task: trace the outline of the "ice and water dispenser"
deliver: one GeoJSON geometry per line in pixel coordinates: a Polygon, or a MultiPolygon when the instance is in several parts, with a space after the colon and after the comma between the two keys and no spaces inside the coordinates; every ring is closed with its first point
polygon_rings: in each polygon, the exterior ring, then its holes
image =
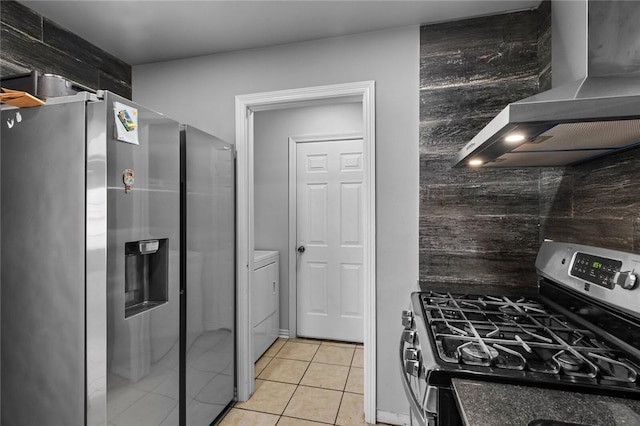
{"type": "Polygon", "coordinates": [[[154,239],[130,242],[125,243],[125,319],[167,303],[168,299],[168,239],[154,239]]]}

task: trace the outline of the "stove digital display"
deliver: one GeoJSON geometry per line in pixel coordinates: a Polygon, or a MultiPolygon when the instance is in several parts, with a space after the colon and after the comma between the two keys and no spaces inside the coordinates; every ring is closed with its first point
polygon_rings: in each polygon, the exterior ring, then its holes
{"type": "Polygon", "coordinates": [[[570,275],[585,280],[589,282],[609,289],[613,289],[615,285],[613,280],[616,273],[620,271],[622,265],[621,261],[610,259],[578,252],[571,267],[570,275]]]}

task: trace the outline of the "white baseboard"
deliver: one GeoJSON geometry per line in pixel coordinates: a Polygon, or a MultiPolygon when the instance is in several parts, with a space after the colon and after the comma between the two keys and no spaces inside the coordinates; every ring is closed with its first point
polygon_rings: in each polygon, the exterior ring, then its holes
{"type": "Polygon", "coordinates": [[[282,338],[289,339],[289,330],[287,329],[280,329],[279,332],[279,338],[282,338]]]}
{"type": "Polygon", "coordinates": [[[378,410],[376,414],[377,422],[387,423],[393,425],[410,425],[410,418],[408,415],[395,413],[391,412],[382,411],[378,410]]]}

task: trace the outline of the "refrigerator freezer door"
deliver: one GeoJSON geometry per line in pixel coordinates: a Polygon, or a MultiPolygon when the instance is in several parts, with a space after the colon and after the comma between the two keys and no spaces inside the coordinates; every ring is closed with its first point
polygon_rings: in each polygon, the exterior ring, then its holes
{"type": "Polygon", "coordinates": [[[182,139],[184,173],[186,189],[183,193],[183,201],[186,212],[186,309],[182,317],[186,324],[186,425],[191,426],[209,424],[215,420],[234,399],[235,387],[235,226],[234,156],[232,146],[210,135],[191,127],[183,126],[182,139]]]}
{"type": "Polygon", "coordinates": [[[1,270],[2,274],[1,305],[2,372],[1,383],[2,424],[20,426],[52,424],[84,425],[85,407],[85,200],[85,103],[77,102],[52,106],[24,109],[3,110],[1,117],[1,188],[2,202],[1,223],[2,247],[1,270]]]}

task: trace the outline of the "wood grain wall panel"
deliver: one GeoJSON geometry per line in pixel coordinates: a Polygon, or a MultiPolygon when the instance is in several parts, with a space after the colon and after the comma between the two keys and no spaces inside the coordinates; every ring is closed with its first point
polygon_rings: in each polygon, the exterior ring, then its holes
{"type": "Polygon", "coordinates": [[[639,251],[633,246],[636,243],[635,228],[637,224],[637,219],[593,218],[570,218],[548,217],[543,220],[541,232],[544,238],[560,241],[582,244],[599,246],[601,247],[626,251],[639,251]]]}
{"type": "MultiPolygon", "coordinates": [[[[451,292],[481,286],[491,285],[524,289],[537,284],[534,266],[540,238],[539,224],[541,200],[540,194],[541,174],[539,169],[451,169],[451,161],[458,151],[508,103],[533,95],[539,91],[540,70],[549,68],[548,64],[539,64],[539,52],[546,53],[538,44],[544,20],[535,10],[426,26],[421,27],[420,98],[420,164],[419,275],[420,283],[440,282],[451,292]]],[[[559,176],[547,175],[548,186],[559,185],[559,176]]]]}
{"type": "Polygon", "coordinates": [[[494,116],[488,114],[483,116],[470,116],[461,121],[456,115],[440,119],[425,119],[420,122],[419,139],[420,153],[423,158],[433,157],[438,159],[444,157],[451,159],[477,132],[477,129],[482,127],[488,123],[494,116]]]}
{"type": "MultiPolygon", "coordinates": [[[[525,253],[483,252],[473,256],[468,253],[453,253],[429,252],[421,250],[420,254],[422,261],[420,265],[420,287],[429,289],[438,288],[455,293],[474,293],[473,288],[489,286],[518,288],[522,289],[535,288],[537,283],[534,263],[531,262],[530,254],[525,253]],[[440,283],[441,287],[432,287],[429,283],[440,283]]],[[[485,290],[476,290],[481,293],[485,290]]],[[[495,294],[501,294],[501,290],[495,294]]]]}
{"type": "MultiPolygon", "coordinates": [[[[110,75],[104,72],[100,71],[98,73],[98,86],[103,90],[107,90],[117,94],[126,93],[131,93],[130,79],[128,80],[115,79],[110,75]]],[[[124,96],[130,99],[132,97],[130,96],[124,96]]]]}
{"type": "Polygon", "coordinates": [[[12,0],[3,0],[0,9],[0,77],[35,71],[60,75],[68,79],[94,89],[107,89],[130,99],[131,96],[131,67],[127,64],[38,14],[25,6],[12,0]]]}
{"type": "MultiPolygon", "coordinates": [[[[499,190],[506,190],[510,188],[511,191],[518,192],[522,190],[522,186],[529,186],[531,191],[538,191],[539,170],[535,168],[505,169],[497,169],[451,168],[450,157],[431,158],[427,157],[423,157],[420,162],[421,166],[420,185],[424,187],[446,185],[454,185],[474,187],[481,185],[487,185],[499,190]]],[[[538,215],[538,208],[536,203],[535,209],[531,211],[532,215],[538,215]]]]}
{"type": "Polygon", "coordinates": [[[461,82],[462,77],[468,82],[481,80],[516,79],[523,75],[529,75],[537,70],[537,38],[530,35],[537,33],[537,21],[531,11],[451,22],[435,25],[423,26],[421,33],[421,70],[426,80],[431,85],[461,82]]]}
{"type": "Polygon", "coordinates": [[[74,57],[77,61],[91,65],[98,70],[110,76],[113,80],[131,81],[131,67],[122,61],[76,35],[64,29],[48,19],[43,18],[43,42],[55,49],[65,52],[74,57]]]}
{"type": "Polygon", "coordinates": [[[2,22],[0,22],[0,52],[3,62],[14,64],[18,67],[24,67],[28,61],[29,55],[24,52],[39,46],[38,40],[27,36],[2,22]]]}
{"type": "Polygon", "coordinates": [[[42,40],[42,20],[40,15],[20,3],[13,1],[2,1],[0,8],[0,21],[30,37],[34,38],[38,40],[42,40]]]}
{"type": "Polygon", "coordinates": [[[421,230],[421,248],[444,253],[476,253],[481,257],[483,252],[498,253],[537,253],[538,247],[538,227],[537,222],[527,215],[475,216],[459,216],[455,217],[445,216],[421,215],[419,219],[421,230]]]}
{"type": "Polygon", "coordinates": [[[421,204],[422,212],[427,215],[442,216],[448,215],[453,211],[462,216],[473,215],[528,215],[528,220],[537,221],[537,206],[539,194],[537,188],[523,182],[498,187],[485,183],[472,186],[466,185],[451,185],[429,186],[421,197],[421,204]]]}
{"type": "Polygon", "coordinates": [[[528,66],[516,61],[531,61],[531,56],[536,57],[537,50],[535,46],[528,48],[525,52],[517,46],[509,45],[500,45],[491,50],[489,45],[481,51],[465,53],[455,52],[448,56],[442,55],[421,59],[421,73],[424,77],[421,81],[421,88],[457,87],[469,85],[465,87],[469,89],[475,87],[471,84],[481,85],[487,82],[502,83],[514,81],[521,81],[522,77],[529,78],[537,78],[538,66],[528,66]],[[435,72],[434,67],[439,67],[435,72]]]}
{"type": "Polygon", "coordinates": [[[0,48],[3,59],[24,68],[37,70],[43,73],[50,73],[64,76],[69,79],[95,88],[98,81],[97,70],[88,64],[76,60],[67,54],[56,49],[52,49],[41,42],[0,23],[2,38],[0,42],[0,48]]]}
{"type": "Polygon", "coordinates": [[[436,87],[422,85],[420,92],[420,120],[428,120],[448,118],[454,116],[463,121],[466,117],[485,116],[491,113],[502,110],[507,104],[531,95],[538,88],[537,71],[530,74],[519,79],[501,80],[487,80],[481,83],[476,81],[468,84],[445,85],[436,87]]]}
{"type": "Polygon", "coordinates": [[[573,214],[573,177],[566,174],[564,169],[558,168],[545,168],[540,170],[540,217],[544,218],[548,216],[562,218],[571,218],[573,214]]]}
{"type": "MultiPolygon", "coordinates": [[[[8,60],[3,59],[5,58],[0,58],[0,75],[17,75],[27,73],[31,70],[8,60]]],[[[0,50],[2,49],[1,40],[0,42],[0,50]]],[[[2,33],[0,33],[0,38],[2,38],[2,33]]]]}
{"type": "Polygon", "coordinates": [[[640,237],[639,233],[640,205],[638,194],[638,182],[640,182],[640,169],[636,166],[640,161],[640,150],[636,148],[628,151],[594,160],[575,166],[566,167],[561,174],[552,179],[545,180],[541,186],[541,198],[546,200],[545,209],[541,208],[542,238],[547,238],[628,251],[640,252],[640,237]]]}
{"type": "Polygon", "coordinates": [[[536,33],[539,18],[534,11],[524,11],[455,21],[432,25],[426,25],[422,27],[420,52],[422,57],[428,57],[432,55],[439,55],[447,52],[470,51],[483,48],[488,45],[500,45],[506,43],[520,43],[529,45],[538,42],[532,35],[536,33]]]}
{"type": "Polygon", "coordinates": [[[458,285],[474,284],[478,285],[535,286],[536,282],[534,268],[538,231],[536,222],[527,216],[520,217],[512,215],[495,217],[486,216],[462,217],[443,217],[433,216],[420,218],[420,281],[449,283],[449,291],[456,292],[460,291],[458,285]]]}
{"type": "Polygon", "coordinates": [[[640,172],[638,165],[640,158],[636,151],[605,158],[592,164],[585,164],[574,168],[569,172],[575,182],[580,183],[573,188],[574,218],[586,218],[591,217],[604,218],[632,219],[638,217],[638,211],[640,172]]]}
{"type": "Polygon", "coordinates": [[[452,86],[457,85],[464,84],[468,82],[467,70],[463,63],[465,59],[463,53],[455,51],[445,54],[426,56],[421,56],[420,61],[420,68],[421,84],[426,88],[442,87],[448,85],[452,86]]]}

